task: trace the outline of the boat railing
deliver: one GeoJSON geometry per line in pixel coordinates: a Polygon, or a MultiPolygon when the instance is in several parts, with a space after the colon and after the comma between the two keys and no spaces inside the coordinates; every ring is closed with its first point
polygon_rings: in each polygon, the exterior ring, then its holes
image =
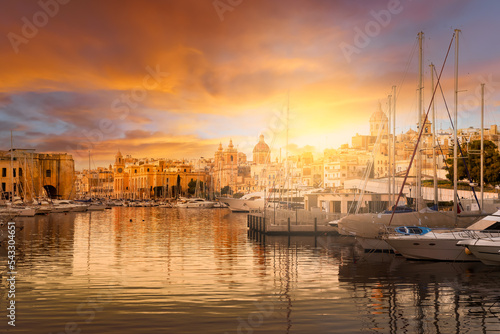
{"type": "MultiPolygon", "coordinates": [[[[459,240],[468,239],[475,239],[496,238],[500,237],[500,230],[477,230],[457,229],[453,230],[441,228],[433,228],[428,232],[424,234],[410,233],[402,233],[397,231],[397,229],[402,227],[384,226],[386,231],[385,237],[396,236],[410,236],[416,239],[428,239],[431,237],[438,239],[442,238],[442,234],[445,233],[447,238],[451,238],[459,240]]],[[[414,226],[407,226],[411,232],[411,228],[418,228],[414,226]]]]}
{"type": "Polygon", "coordinates": [[[482,239],[499,238],[500,236],[500,230],[465,230],[464,232],[464,236],[468,239],[482,239]]]}

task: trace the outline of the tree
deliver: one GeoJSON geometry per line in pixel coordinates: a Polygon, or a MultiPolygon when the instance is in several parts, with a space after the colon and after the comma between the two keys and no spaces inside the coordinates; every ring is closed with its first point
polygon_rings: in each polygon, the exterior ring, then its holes
{"type": "Polygon", "coordinates": [[[228,186],[224,186],[226,187],[223,187],[221,191],[221,195],[223,195],[230,194],[231,192],[231,188],[228,186]]]}
{"type": "Polygon", "coordinates": [[[198,183],[198,188],[199,190],[203,189],[203,182],[201,181],[191,180],[188,184],[188,193],[192,195],[194,195],[196,192],[197,185],[198,183]]]}
{"type": "MultiPolygon", "coordinates": [[[[480,183],[480,153],[475,154],[470,151],[475,151],[479,152],[481,144],[480,140],[475,140],[470,143],[466,143],[462,144],[462,150],[464,158],[459,157],[457,165],[458,175],[458,179],[468,179],[467,173],[464,164],[464,159],[470,174],[471,180],[476,183],[480,183]]],[[[497,185],[500,184],[500,155],[495,144],[491,141],[484,140],[484,180],[485,184],[497,185]]],[[[446,160],[448,165],[447,169],[448,173],[446,176],[449,180],[453,181],[453,157],[446,160]]]]}

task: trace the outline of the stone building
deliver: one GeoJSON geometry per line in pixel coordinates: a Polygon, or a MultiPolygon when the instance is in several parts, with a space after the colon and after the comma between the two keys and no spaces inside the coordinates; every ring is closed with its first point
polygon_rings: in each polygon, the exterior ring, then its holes
{"type": "Polygon", "coordinates": [[[115,162],[113,167],[114,183],[113,190],[114,198],[125,199],[148,199],[169,198],[189,195],[188,191],[190,184],[196,183],[196,188],[197,195],[201,195],[211,191],[208,175],[202,171],[194,171],[192,165],[180,161],[176,161],[161,159],[142,159],[144,160],[133,159],[129,156],[125,160],[119,150],[115,157],[115,162]],[[126,163],[127,160],[132,163],[126,163]]]}
{"type": "Polygon", "coordinates": [[[224,187],[229,186],[233,192],[236,191],[237,180],[238,172],[238,157],[243,158],[238,153],[237,149],[233,146],[232,140],[230,140],[228,147],[224,150],[220,142],[218,149],[215,153],[214,158],[214,164],[212,172],[213,180],[213,185],[215,192],[220,193],[224,187]]]}
{"type": "Polygon", "coordinates": [[[253,163],[256,164],[269,164],[271,159],[269,146],[265,143],[264,139],[264,135],[261,134],[259,137],[259,141],[255,146],[253,150],[253,163]]]}
{"type": "Polygon", "coordinates": [[[49,197],[55,199],[70,199],[74,198],[76,191],[74,187],[75,176],[74,163],[72,156],[65,153],[35,153],[33,149],[14,149],[7,151],[0,151],[0,180],[2,199],[9,199],[12,195],[20,197],[26,201],[31,201],[36,198],[41,197],[49,197]]]}

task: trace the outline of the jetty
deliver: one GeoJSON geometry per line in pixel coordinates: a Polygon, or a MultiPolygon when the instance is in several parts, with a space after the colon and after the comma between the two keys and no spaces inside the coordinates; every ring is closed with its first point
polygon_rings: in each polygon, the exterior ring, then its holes
{"type": "Polygon", "coordinates": [[[316,210],[311,211],[305,210],[279,210],[268,209],[264,211],[252,211],[247,214],[247,227],[252,232],[256,232],[267,235],[285,235],[306,236],[329,235],[338,235],[338,231],[336,227],[332,227],[327,223],[341,218],[341,214],[336,213],[334,214],[316,210]]]}

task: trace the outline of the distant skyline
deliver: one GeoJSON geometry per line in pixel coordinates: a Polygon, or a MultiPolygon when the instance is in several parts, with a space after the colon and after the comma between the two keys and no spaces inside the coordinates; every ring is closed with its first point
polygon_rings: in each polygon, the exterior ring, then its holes
{"type": "MultiPolygon", "coordinates": [[[[273,151],[273,158],[285,150],[288,109],[289,152],[311,149],[318,152],[350,142],[352,135],[369,133],[368,119],[381,102],[383,111],[394,84],[400,89],[397,101],[397,134],[416,126],[417,51],[415,47],[418,32],[424,31],[425,107],[431,96],[429,66],[432,61],[440,71],[454,29],[461,29],[459,59],[459,128],[480,126],[480,83],[486,83],[485,127],[500,123],[500,45],[498,41],[500,3],[496,1],[353,1],[301,0],[281,1],[247,0],[119,1],[43,0],[37,1],[7,2],[0,13],[0,138],[3,149],[10,149],[10,130],[14,132],[14,146],[20,148],[34,148],[39,152],[66,152],[74,156],[76,169],[87,168],[89,148],[96,166],[108,166],[117,151],[139,157],[183,159],[212,157],[220,142],[226,147],[231,137],[236,147],[251,159],[251,151],[262,132],[273,151]]],[[[449,108],[453,111],[453,80],[454,52],[453,47],[441,79],[449,108]]],[[[439,119],[436,127],[446,129],[450,127],[441,95],[436,96],[439,119]]]]}

